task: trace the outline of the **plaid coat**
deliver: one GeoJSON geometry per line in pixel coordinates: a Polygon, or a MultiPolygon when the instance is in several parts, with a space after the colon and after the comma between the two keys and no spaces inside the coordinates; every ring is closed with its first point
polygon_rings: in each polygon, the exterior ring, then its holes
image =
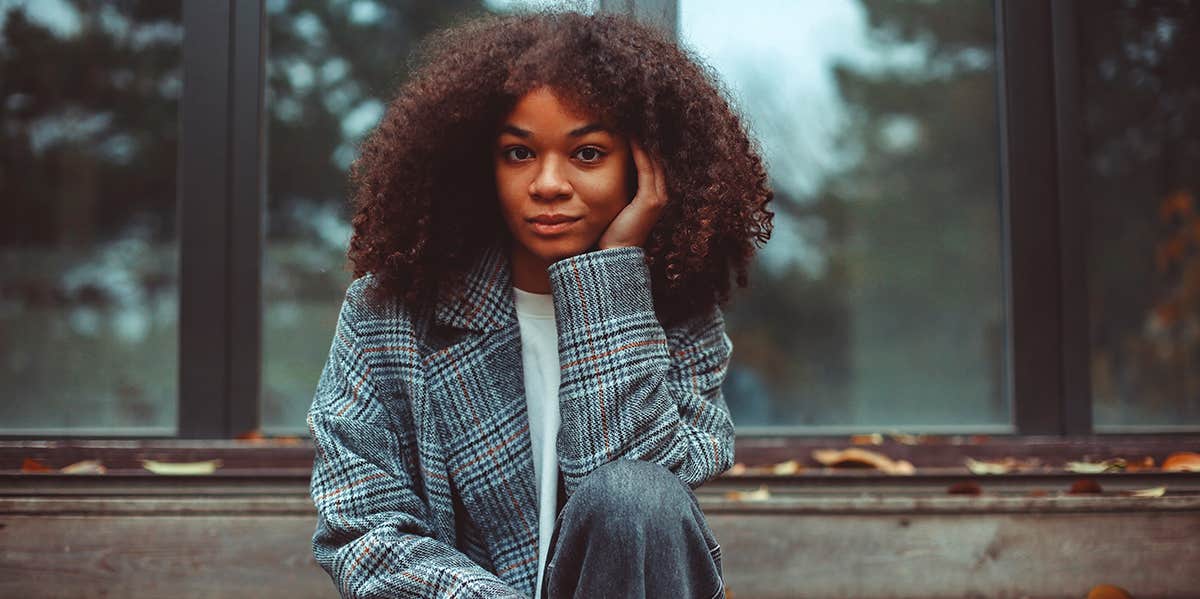
{"type": "MultiPolygon", "coordinates": [[[[405,597],[508,598],[532,596],[536,584],[538,553],[538,510],[520,340],[507,253],[495,245],[481,256],[457,293],[448,293],[420,314],[392,302],[385,308],[371,309],[363,296],[371,274],[350,283],[337,321],[336,332],[307,419],[316,450],[310,489],[318,516],[312,543],[315,559],[328,572],[343,597],[405,597]]],[[[561,366],[560,401],[561,428],[556,440],[563,486],[568,496],[597,467],[615,459],[639,459],[663,464],[693,489],[728,469],[734,463],[734,426],[721,390],[732,348],[720,309],[665,331],[655,316],[644,252],[639,246],[591,251],[553,263],[549,269],[557,326],[561,366]]]]}

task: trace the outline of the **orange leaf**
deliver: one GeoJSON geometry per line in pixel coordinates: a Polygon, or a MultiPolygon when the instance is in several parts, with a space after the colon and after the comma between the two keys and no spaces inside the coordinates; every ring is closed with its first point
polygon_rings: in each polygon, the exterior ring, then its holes
{"type": "Polygon", "coordinates": [[[39,460],[35,458],[24,458],[23,461],[21,471],[24,472],[52,472],[56,469],[47,466],[39,460]]]}
{"type": "Polygon", "coordinates": [[[1089,590],[1086,599],[1131,599],[1129,592],[1120,587],[1114,585],[1104,584],[1100,584],[1089,590]]]}
{"type": "Polygon", "coordinates": [[[1162,471],[1191,471],[1200,472],[1200,454],[1192,452],[1176,452],[1167,457],[1162,464],[1162,471]]]}
{"type": "Polygon", "coordinates": [[[1149,456],[1144,456],[1143,460],[1139,463],[1135,462],[1131,462],[1126,465],[1125,472],[1135,472],[1141,470],[1150,470],[1154,469],[1155,465],[1154,459],[1149,456]]]}
{"type": "Polygon", "coordinates": [[[914,468],[912,464],[903,460],[895,461],[881,454],[859,448],[852,447],[843,450],[823,449],[812,450],[813,459],[826,466],[833,467],[872,467],[889,474],[914,474],[914,468]]]}
{"type": "Polygon", "coordinates": [[[852,445],[881,445],[883,441],[881,433],[871,433],[869,434],[859,434],[850,436],[849,440],[852,445]]]}

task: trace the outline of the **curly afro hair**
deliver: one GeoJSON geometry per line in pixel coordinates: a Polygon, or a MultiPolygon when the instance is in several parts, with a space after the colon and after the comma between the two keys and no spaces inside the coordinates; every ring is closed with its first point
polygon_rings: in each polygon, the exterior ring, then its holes
{"type": "Polygon", "coordinates": [[[439,286],[453,284],[486,245],[510,238],[500,214],[491,154],[500,121],[528,91],[548,85],[565,104],[596,115],[625,135],[641,139],[645,148],[662,160],[669,201],[644,246],[657,316],[665,326],[729,303],[731,272],[741,288],[748,284],[747,267],[757,248],[770,238],[773,214],[767,206],[773,196],[758,149],[723,95],[717,76],[657,29],[619,14],[541,11],[477,18],[433,34],[423,40],[414,56],[413,75],[400,88],[380,124],[368,136],[350,170],[354,216],[348,257],[356,278],[372,272],[376,280],[376,299],[389,296],[414,307],[437,297],[439,286]]]}

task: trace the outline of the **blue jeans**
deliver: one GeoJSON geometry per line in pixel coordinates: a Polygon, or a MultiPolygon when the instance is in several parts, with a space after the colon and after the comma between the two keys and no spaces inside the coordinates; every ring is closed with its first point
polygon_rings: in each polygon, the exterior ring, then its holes
{"type": "Polygon", "coordinates": [[[725,596],[720,548],[691,489],[665,467],[648,461],[620,459],[601,466],[583,480],[558,513],[548,553],[542,586],[542,599],[579,598],[682,598],[711,599],[725,596]]]}

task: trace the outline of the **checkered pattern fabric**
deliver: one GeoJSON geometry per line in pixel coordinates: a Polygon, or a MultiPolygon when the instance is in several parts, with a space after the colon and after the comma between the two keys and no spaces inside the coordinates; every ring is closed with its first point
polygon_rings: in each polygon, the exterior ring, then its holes
{"type": "MultiPolygon", "coordinates": [[[[396,302],[371,308],[364,295],[373,278],[369,275],[354,281],[346,292],[330,351],[307,418],[316,449],[310,490],[319,517],[312,541],[315,559],[328,572],[343,597],[369,598],[400,597],[506,598],[530,597],[535,589],[538,551],[538,506],[523,377],[520,338],[507,254],[499,245],[486,250],[461,283],[424,312],[408,311],[396,302]]],[[[593,469],[615,459],[639,459],[663,464],[693,489],[733,466],[734,427],[721,390],[732,349],[720,308],[665,331],[654,314],[644,250],[625,247],[589,252],[555,262],[549,270],[559,333],[561,427],[556,440],[564,486],[568,496],[593,469]]]]}

